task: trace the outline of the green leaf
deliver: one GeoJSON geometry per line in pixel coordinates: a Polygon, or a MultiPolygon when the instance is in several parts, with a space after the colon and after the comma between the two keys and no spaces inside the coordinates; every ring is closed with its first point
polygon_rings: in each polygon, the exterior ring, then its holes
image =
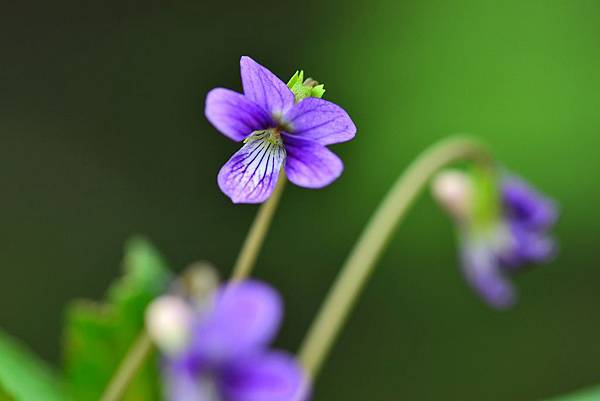
{"type": "MultiPolygon", "coordinates": [[[[152,299],[165,292],[170,276],[160,256],[148,242],[138,238],[130,241],[127,246],[124,262],[124,275],[109,288],[104,304],[100,304],[89,301],[75,301],[67,308],[64,355],[66,377],[75,400],[98,400],[126,354],[143,328],[145,309],[152,299]]],[[[158,364],[156,358],[148,358],[130,385],[123,399],[125,401],[144,400],[151,401],[160,399],[158,364]]]]}
{"type": "Polygon", "coordinates": [[[61,401],[65,399],[58,381],[49,366],[22,345],[4,333],[0,332],[0,401],[61,401]]]}
{"type": "Polygon", "coordinates": [[[547,400],[545,401],[600,401],[600,387],[594,387],[592,388],[584,389],[568,395],[561,396],[547,400]]]}

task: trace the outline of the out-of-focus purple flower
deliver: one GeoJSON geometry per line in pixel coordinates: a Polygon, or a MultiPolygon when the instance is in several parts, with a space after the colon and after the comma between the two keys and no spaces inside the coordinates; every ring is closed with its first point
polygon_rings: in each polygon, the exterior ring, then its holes
{"type": "Polygon", "coordinates": [[[556,222],[558,215],[554,202],[546,198],[520,178],[513,176],[505,176],[502,182],[502,201],[507,218],[515,222],[532,230],[537,230],[542,231],[550,227],[556,222]]]}
{"type": "Polygon", "coordinates": [[[470,177],[464,173],[452,171],[440,174],[434,183],[434,195],[455,219],[459,227],[462,268],[467,281],[482,297],[491,306],[502,309],[512,306],[516,299],[516,293],[510,279],[511,275],[522,270],[525,265],[548,262],[556,253],[556,245],[549,232],[557,219],[558,213],[554,202],[545,197],[521,179],[514,176],[505,175],[500,181],[498,196],[487,199],[488,204],[477,206],[498,212],[486,214],[494,216],[491,221],[478,222],[478,215],[474,211],[475,205],[474,198],[479,190],[470,177]]]}
{"type": "Polygon", "coordinates": [[[506,225],[510,234],[510,245],[501,257],[503,267],[507,269],[517,269],[528,263],[542,263],[548,261],[555,253],[556,245],[553,239],[549,236],[548,232],[555,223],[558,217],[558,212],[555,203],[541,194],[521,179],[514,176],[505,176],[501,183],[501,197],[503,216],[506,225]]]}
{"type": "Polygon", "coordinates": [[[340,159],[325,146],[346,141],[354,137],[356,128],[349,116],[341,107],[322,99],[309,97],[296,102],[294,94],[288,86],[267,69],[245,55],[240,62],[244,95],[227,89],[219,88],[210,91],[206,99],[205,116],[224,135],[237,142],[244,141],[243,147],[229,159],[218,174],[218,183],[222,191],[235,203],[260,203],[266,200],[273,191],[282,166],[289,180],[300,187],[319,188],[330,184],[342,173],[343,165],[340,159]]]}
{"type": "Polygon", "coordinates": [[[221,287],[204,309],[198,309],[194,319],[188,323],[189,341],[175,352],[170,348],[165,350],[163,366],[167,401],[303,401],[307,398],[309,389],[307,376],[294,358],[287,353],[270,350],[268,346],[278,331],[282,316],[282,307],[280,297],[271,287],[256,281],[246,281],[221,287]]]}

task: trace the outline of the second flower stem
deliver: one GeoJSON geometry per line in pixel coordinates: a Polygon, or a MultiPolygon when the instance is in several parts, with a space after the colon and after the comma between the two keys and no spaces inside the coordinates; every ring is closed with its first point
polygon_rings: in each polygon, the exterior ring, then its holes
{"type": "Polygon", "coordinates": [[[272,194],[268,200],[260,206],[256,217],[247,236],[234,266],[231,278],[232,281],[238,281],[247,278],[251,272],[270,226],[272,220],[282,194],[286,182],[285,174],[281,171],[278,182],[272,194]]]}
{"type": "Polygon", "coordinates": [[[440,169],[450,163],[461,160],[471,160],[485,164],[491,163],[491,157],[483,145],[468,138],[454,137],[435,144],[420,155],[397,180],[374,213],[344,264],[302,344],[299,353],[299,359],[312,377],[316,376],[333,343],[380,256],[385,249],[395,229],[402,220],[410,206],[424,189],[432,176],[440,169]]]}
{"type": "Polygon", "coordinates": [[[152,342],[146,331],[142,330],[119,367],[117,372],[111,380],[103,395],[101,396],[100,401],[117,401],[122,398],[129,384],[133,379],[140,368],[150,355],[154,349],[152,342]]]}

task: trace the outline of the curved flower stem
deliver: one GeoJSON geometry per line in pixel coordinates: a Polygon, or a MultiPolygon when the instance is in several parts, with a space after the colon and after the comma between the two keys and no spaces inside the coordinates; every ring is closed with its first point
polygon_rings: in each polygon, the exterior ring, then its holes
{"type": "Polygon", "coordinates": [[[422,153],[396,181],[371,218],[348,257],[307,334],[299,352],[299,359],[312,377],[316,376],[338,333],[379,258],[385,249],[395,229],[417,197],[423,190],[431,177],[441,168],[450,163],[461,160],[472,160],[479,163],[489,164],[493,161],[484,146],[473,140],[463,137],[453,137],[436,144],[422,153]]]}
{"type": "Polygon", "coordinates": [[[238,281],[247,278],[250,274],[269,228],[276,209],[280,200],[286,180],[285,175],[282,171],[275,189],[268,201],[262,204],[246,238],[239,255],[234,266],[231,281],[238,281]]]}
{"type": "Polygon", "coordinates": [[[111,380],[100,400],[101,401],[116,401],[122,398],[126,390],[128,385],[135,376],[138,370],[154,349],[152,341],[144,329],[134,343],[121,363],[116,373],[111,380]]]}

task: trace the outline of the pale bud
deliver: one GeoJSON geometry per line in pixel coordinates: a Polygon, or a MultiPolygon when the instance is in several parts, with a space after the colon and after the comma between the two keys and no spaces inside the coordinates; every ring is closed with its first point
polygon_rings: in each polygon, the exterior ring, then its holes
{"type": "Polygon", "coordinates": [[[473,188],[471,180],[467,174],[458,170],[445,170],[436,175],[432,183],[432,190],[433,196],[440,205],[443,208],[454,218],[460,221],[464,220],[468,215],[471,207],[473,188]]]}
{"type": "Polygon", "coordinates": [[[148,307],[146,311],[146,326],[149,336],[164,353],[173,355],[176,354],[184,348],[188,342],[191,334],[190,332],[193,316],[193,311],[183,298],[171,295],[165,295],[154,300],[148,307]]]}

